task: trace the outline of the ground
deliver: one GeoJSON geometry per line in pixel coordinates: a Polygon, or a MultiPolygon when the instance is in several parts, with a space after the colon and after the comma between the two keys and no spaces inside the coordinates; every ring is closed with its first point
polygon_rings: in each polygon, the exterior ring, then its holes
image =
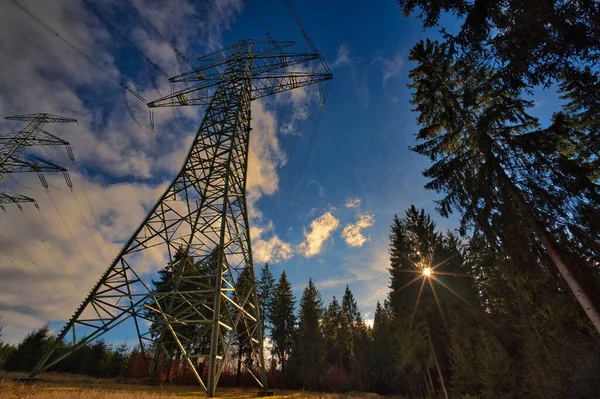
{"type": "MultiPolygon", "coordinates": [[[[106,379],[98,379],[82,376],[49,373],[41,376],[39,381],[31,384],[14,383],[13,379],[24,376],[26,374],[14,373],[0,375],[0,399],[20,399],[24,398],[47,399],[139,399],[143,398],[154,399],[179,399],[204,398],[205,394],[199,387],[191,386],[149,386],[134,384],[122,384],[106,379]]],[[[305,399],[356,399],[363,398],[372,399],[379,398],[379,395],[368,393],[353,393],[339,394],[297,391],[283,391],[277,390],[274,398],[305,399]]],[[[255,398],[259,389],[219,388],[217,392],[217,397],[230,399],[255,398]]]]}

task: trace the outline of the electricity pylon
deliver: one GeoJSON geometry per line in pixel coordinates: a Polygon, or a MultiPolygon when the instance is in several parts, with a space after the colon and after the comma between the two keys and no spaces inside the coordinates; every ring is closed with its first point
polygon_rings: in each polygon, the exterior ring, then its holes
{"type": "Polygon", "coordinates": [[[192,82],[196,84],[147,104],[150,108],[195,105],[208,105],[206,113],[181,170],[125,245],[60,333],[55,343],[31,373],[31,377],[47,369],[79,348],[129,319],[133,320],[143,360],[147,359],[148,378],[154,378],[162,355],[170,362],[175,351],[184,359],[209,397],[213,396],[232,344],[243,341],[250,350],[245,363],[246,369],[265,390],[266,378],[262,348],[262,337],[245,194],[251,119],[250,104],[255,99],[316,83],[324,84],[333,77],[319,53],[287,53],[282,50],[295,42],[255,41],[246,40],[198,59],[200,65],[189,72],[170,78],[171,82],[192,82]],[[156,258],[164,266],[162,283],[151,284],[143,278],[150,265],[156,266],[156,258]],[[74,341],[69,346],[62,343],[71,332],[74,341]],[[312,71],[292,70],[305,66],[312,71]]]}
{"type": "MultiPolygon", "coordinates": [[[[33,155],[25,157],[24,152],[27,147],[58,145],[65,146],[70,159],[75,160],[69,143],[42,129],[46,123],[57,123],[78,122],[74,119],[43,113],[35,114],[6,117],[7,120],[29,122],[25,128],[18,132],[0,135],[0,182],[9,174],[21,172],[36,172],[43,186],[47,189],[48,185],[43,172],[63,172],[68,186],[72,188],[71,180],[66,169],[49,161],[33,155]]],[[[23,195],[0,191],[0,209],[5,210],[4,203],[14,203],[22,210],[20,203],[34,203],[38,207],[34,199],[23,195]]]]}

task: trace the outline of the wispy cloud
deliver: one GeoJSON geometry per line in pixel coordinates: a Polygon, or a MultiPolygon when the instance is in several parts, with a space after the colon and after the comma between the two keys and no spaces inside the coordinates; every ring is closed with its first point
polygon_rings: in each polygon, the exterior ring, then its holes
{"type": "Polygon", "coordinates": [[[302,255],[308,258],[317,255],[323,251],[325,242],[330,238],[332,234],[339,226],[340,222],[329,212],[327,212],[311,222],[309,230],[304,232],[305,240],[299,245],[298,250],[302,255]]]}
{"type": "Polygon", "coordinates": [[[383,64],[382,70],[383,78],[382,82],[384,87],[387,84],[389,80],[401,75],[404,62],[401,52],[394,57],[390,59],[379,57],[379,59],[383,64]]]}
{"type": "Polygon", "coordinates": [[[358,221],[353,224],[349,224],[345,226],[342,232],[342,237],[348,246],[355,247],[360,247],[370,240],[370,238],[362,234],[362,230],[372,226],[375,222],[374,215],[370,214],[361,214],[358,221]]]}
{"type": "Polygon", "coordinates": [[[344,65],[349,64],[351,61],[350,55],[350,51],[348,47],[345,43],[342,43],[338,49],[337,56],[335,60],[330,66],[331,68],[335,68],[344,65]]]}
{"type": "Polygon", "coordinates": [[[362,60],[357,57],[353,57],[347,44],[342,43],[338,49],[337,55],[335,60],[331,65],[331,69],[345,68],[348,70],[349,76],[356,93],[362,104],[366,107],[368,107],[370,102],[370,94],[367,82],[365,69],[360,67],[362,60]]]}

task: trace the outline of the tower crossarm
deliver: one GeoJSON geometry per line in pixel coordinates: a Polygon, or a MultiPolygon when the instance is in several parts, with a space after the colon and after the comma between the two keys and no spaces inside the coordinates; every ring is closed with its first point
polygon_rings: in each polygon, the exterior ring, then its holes
{"type": "Polygon", "coordinates": [[[29,159],[9,158],[4,164],[0,166],[0,174],[9,173],[32,172],[66,172],[67,169],[51,162],[32,155],[29,159]]]}
{"type": "Polygon", "coordinates": [[[255,55],[251,53],[245,53],[240,55],[226,59],[215,61],[206,66],[195,69],[173,77],[169,79],[172,82],[194,82],[221,78],[224,70],[233,58],[237,58],[241,61],[246,60],[251,60],[252,75],[257,76],[262,74],[319,59],[320,55],[313,53],[294,53],[274,55],[255,55]]]}
{"type": "Polygon", "coordinates": [[[6,211],[3,204],[10,204],[8,203],[16,204],[21,211],[22,209],[20,204],[25,203],[32,203],[39,209],[38,205],[34,199],[20,194],[11,193],[4,191],[0,191],[0,209],[6,211]]]}
{"type": "Polygon", "coordinates": [[[77,120],[73,118],[64,117],[47,113],[39,113],[35,114],[29,114],[6,117],[7,120],[22,121],[38,121],[42,123],[58,123],[73,122],[77,122],[77,120]]]}
{"type": "Polygon", "coordinates": [[[331,79],[332,75],[328,73],[317,74],[306,72],[286,72],[282,73],[273,73],[255,78],[252,79],[252,84],[253,88],[252,95],[252,99],[256,99],[313,84],[326,81],[331,79]]]}
{"type": "Polygon", "coordinates": [[[318,52],[301,53],[295,52],[286,53],[282,50],[295,42],[257,41],[243,40],[225,49],[200,58],[200,66],[182,74],[169,78],[172,83],[196,83],[190,86],[148,103],[148,107],[152,108],[161,107],[186,106],[208,105],[212,96],[218,85],[230,79],[232,70],[228,69],[232,65],[244,65],[243,76],[251,81],[251,90],[250,95],[252,100],[289,90],[312,84],[330,80],[332,76],[328,69],[322,67],[324,62],[318,52]]]}
{"type": "MultiPolygon", "coordinates": [[[[294,72],[271,72],[251,77],[251,99],[256,99],[279,93],[301,87],[329,80],[333,77],[328,73],[294,72]]],[[[173,93],[147,104],[151,108],[181,106],[189,106],[208,105],[212,96],[213,91],[220,82],[213,80],[209,80],[173,93]]]]}
{"type": "Polygon", "coordinates": [[[244,52],[251,46],[253,55],[266,55],[278,52],[282,49],[295,45],[295,41],[282,41],[266,40],[262,41],[242,40],[232,45],[197,58],[200,63],[207,62],[219,61],[244,52]]]}

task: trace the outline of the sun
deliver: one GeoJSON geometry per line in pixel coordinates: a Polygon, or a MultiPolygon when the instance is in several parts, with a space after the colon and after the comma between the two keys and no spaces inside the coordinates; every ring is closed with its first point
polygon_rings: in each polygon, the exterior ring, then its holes
{"type": "Polygon", "coordinates": [[[428,267],[425,267],[423,270],[423,275],[427,277],[429,277],[432,273],[432,269],[428,267]]]}

